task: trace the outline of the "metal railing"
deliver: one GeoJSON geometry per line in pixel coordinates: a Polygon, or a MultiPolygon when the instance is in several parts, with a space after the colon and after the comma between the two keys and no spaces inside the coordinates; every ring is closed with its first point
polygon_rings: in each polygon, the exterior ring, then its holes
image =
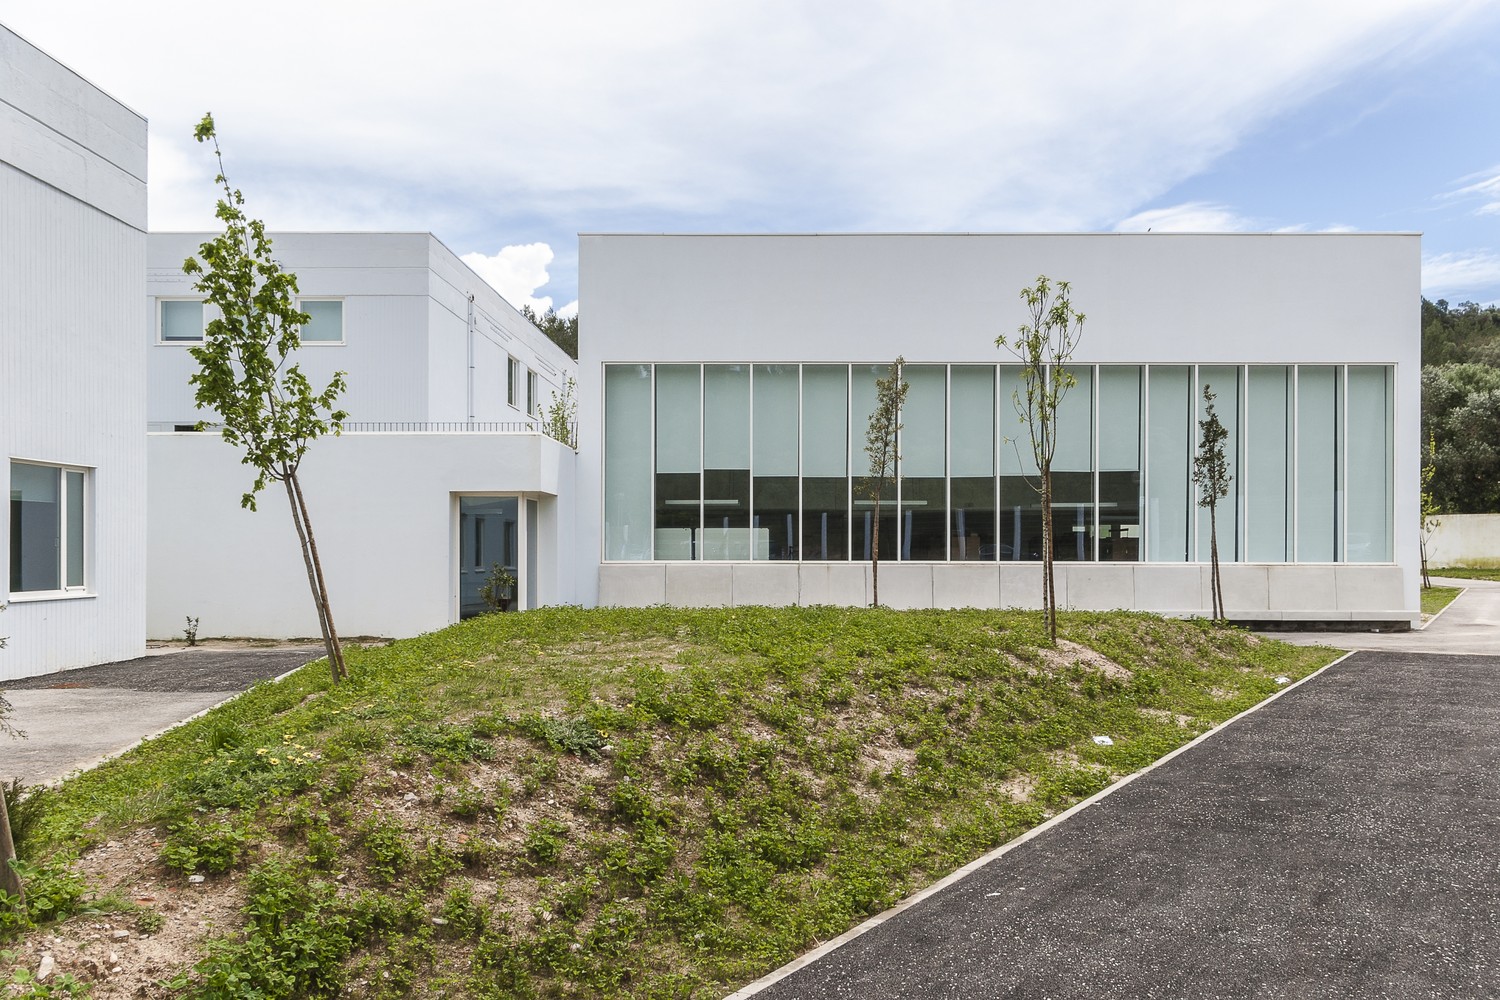
{"type": "MultiPolygon", "coordinates": [[[[437,433],[542,434],[543,430],[540,421],[439,422],[423,421],[344,421],[341,433],[437,433]]],[[[148,433],[192,432],[197,428],[193,423],[148,422],[148,433]]],[[[217,433],[219,428],[212,422],[204,426],[204,433],[217,433]]]]}

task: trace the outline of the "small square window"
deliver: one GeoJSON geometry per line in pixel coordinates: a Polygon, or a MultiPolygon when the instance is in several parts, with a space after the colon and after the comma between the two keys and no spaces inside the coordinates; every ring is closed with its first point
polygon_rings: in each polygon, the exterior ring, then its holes
{"type": "Polygon", "coordinates": [[[297,305],[300,310],[309,315],[310,321],[301,328],[301,339],[302,343],[342,343],[344,339],[342,308],[344,301],[336,299],[301,299],[297,305]]]}
{"type": "Polygon", "coordinates": [[[159,303],[159,338],[161,343],[203,343],[206,325],[204,303],[200,300],[183,300],[161,299],[159,303]]]}

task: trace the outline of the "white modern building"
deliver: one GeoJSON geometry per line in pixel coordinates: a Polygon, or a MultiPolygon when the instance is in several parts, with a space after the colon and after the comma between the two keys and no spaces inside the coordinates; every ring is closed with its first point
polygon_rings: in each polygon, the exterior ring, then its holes
{"type": "Polygon", "coordinates": [[[0,633],[9,639],[0,656],[0,680],[135,656],[144,652],[146,471],[145,464],[146,358],[140,335],[139,304],[145,287],[147,123],[142,117],[4,27],[0,27],[0,451],[9,492],[8,515],[0,521],[0,552],[5,558],[7,579],[0,633]]]}
{"type": "Polygon", "coordinates": [[[578,581],[584,604],[868,604],[870,541],[875,517],[881,518],[881,602],[900,607],[1036,607],[1040,601],[1041,516],[1026,433],[1011,399],[1020,381],[1016,357],[995,345],[1027,318],[1019,293],[1043,274],[1072,282],[1074,305],[1089,317],[1070,365],[1078,383],[1064,401],[1054,473],[1058,602],[1067,607],[1210,614],[1208,511],[1199,508],[1190,475],[1206,385],[1229,432],[1233,493],[1220,505],[1218,539],[1228,615],[1237,620],[1409,626],[1418,613],[1419,236],[1413,234],[582,236],[578,581]],[[870,473],[863,445],[876,380],[899,354],[907,360],[900,471],[877,509],[859,486],[870,473]]]}
{"type": "MultiPolygon", "coordinates": [[[[278,262],[297,275],[301,309],[312,317],[295,360],[317,388],[339,371],[348,372],[348,389],[339,404],[351,414],[341,437],[318,440],[305,459],[302,476],[337,626],[343,635],[406,636],[441,627],[484,608],[479,589],[498,565],[516,578],[511,605],[517,609],[573,600],[574,452],[541,432],[541,415],[576,374],[575,362],[429,233],[283,233],[271,235],[278,262]]],[[[194,408],[191,350],[212,317],[181,265],[210,234],[162,233],[149,236],[148,285],[137,333],[150,357],[147,630],[152,637],[180,636],[190,615],[204,636],[316,636],[318,626],[284,492],[277,486],[260,494],[257,513],[240,508],[254,475],[217,433],[192,431],[214,416],[194,408]]]]}

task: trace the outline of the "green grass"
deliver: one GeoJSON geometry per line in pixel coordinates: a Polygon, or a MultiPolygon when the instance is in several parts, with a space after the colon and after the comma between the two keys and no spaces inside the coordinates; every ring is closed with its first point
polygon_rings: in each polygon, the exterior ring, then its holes
{"type": "Polygon", "coordinates": [[[1423,614],[1435,614],[1440,611],[1453,601],[1464,589],[1459,587],[1434,586],[1421,589],[1421,610],[1423,614]]]}
{"type": "Polygon", "coordinates": [[[1430,575],[1439,577],[1491,581],[1500,580],[1500,568],[1494,567],[1477,568],[1473,567],[1446,567],[1442,568],[1429,568],[1430,575]]]}
{"type": "Polygon", "coordinates": [[[247,894],[243,929],[212,942],[205,956],[185,954],[174,987],[186,996],[335,996],[685,997],[724,994],[844,930],[1277,691],[1276,677],[1302,678],[1339,654],[1259,639],[1241,630],[1126,613],[1064,613],[1062,650],[1044,650],[1039,615],[1013,612],[895,612],[881,609],[553,610],[491,616],[379,649],[349,650],[350,681],[334,689],[317,663],[248,694],[62,786],[32,840],[37,858],[64,859],[148,825],[161,843],[160,877],[235,881],[247,894]]]}

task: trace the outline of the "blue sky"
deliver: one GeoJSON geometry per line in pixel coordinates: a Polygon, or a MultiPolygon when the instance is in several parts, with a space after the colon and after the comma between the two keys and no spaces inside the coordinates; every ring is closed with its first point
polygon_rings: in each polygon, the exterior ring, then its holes
{"type": "MultiPolygon", "coordinates": [[[[0,20],[151,120],[150,224],[156,229],[199,229],[212,225],[212,160],[189,136],[203,110],[215,112],[231,178],[272,228],[432,230],[517,304],[577,308],[577,232],[1364,230],[1424,232],[1424,292],[1453,301],[1500,302],[1500,4],[1458,0],[1250,0],[1230,5],[1158,0],[1062,0],[1052,5],[974,0],[761,0],[731,4],[691,0],[362,3],[355,19],[344,5],[262,0],[236,19],[202,2],[73,3],[0,0],[0,20]]],[[[895,289],[940,315],[944,288],[895,289]]]]}

